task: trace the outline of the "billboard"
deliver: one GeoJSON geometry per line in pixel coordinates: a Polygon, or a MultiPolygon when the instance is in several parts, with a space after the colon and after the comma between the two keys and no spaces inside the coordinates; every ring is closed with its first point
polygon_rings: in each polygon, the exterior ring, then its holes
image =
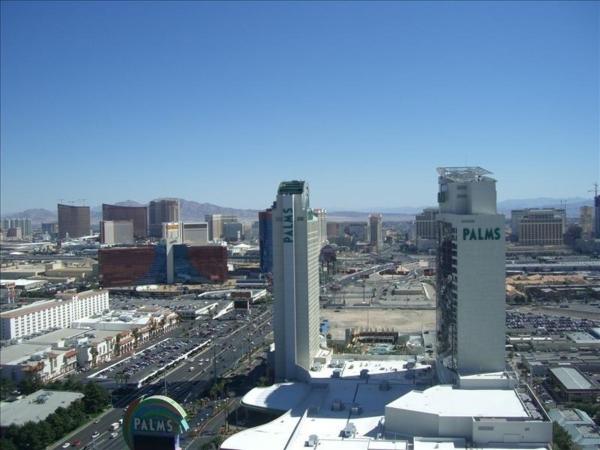
{"type": "Polygon", "coordinates": [[[132,450],[150,450],[154,449],[179,450],[179,436],[188,430],[189,426],[185,418],[187,413],[175,400],[165,396],[157,395],[148,397],[141,397],[130,404],[125,413],[123,421],[123,433],[126,444],[132,450]]]}

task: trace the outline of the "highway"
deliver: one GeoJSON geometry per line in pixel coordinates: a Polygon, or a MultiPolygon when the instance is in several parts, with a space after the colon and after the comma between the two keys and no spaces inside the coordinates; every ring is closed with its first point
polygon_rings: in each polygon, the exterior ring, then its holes
{"type": "MultiPolygon", "coordinates": [[[[214,344],[168,372],[155,383],[143,387],[117,401],[113,408],[106,413],[98,420],[89,424],[67,439],[63,439],[49,449],[60,449],[63,443],[68,442],[81,441],[81,445],[75,447],[102,450],[120,450],[126,447],[120,429],[116,438],[111,439],[110,427],[112,423],[117,422],[122,418],[126,407],[130,402],[142,395],[165,394],[165,388],[168,396],[178,401],[184,406],[193,402],[202,396],[203,392],[210,387],[215,376],[214,371],[215,366],[217,377],[236,367],[241,359],[251,350],[265,344],[266,337],[271,331],[270,324],[272,310],[268,309],[260,315],[246,320],[234,331],[227,335],[214,338],[214,344]],[[91,438],[94,432],[100,433],[96,438],[91,438]]],[[[200,417],[195,417],[188,420],[191,429],[198,425],[200,417]]]]}

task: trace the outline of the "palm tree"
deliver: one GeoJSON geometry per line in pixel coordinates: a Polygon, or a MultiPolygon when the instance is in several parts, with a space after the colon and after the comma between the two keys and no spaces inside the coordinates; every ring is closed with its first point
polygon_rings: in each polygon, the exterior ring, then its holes
{"type": "Polygon", "coordinates": [[[92,360],[93,366],[96,366],[97,358],[97,357],[99,353],[96,347],[94,345],[91,349],[92,360]]]}
{"type": "Polygon", "coordinates": [[[115,356],[119,356],[120,354],[120,344],[121,336],[119,333],[116,337],[116,341],[114,349],[115,356]]]}
{"type": "Polygon", "coordinates": [[[132,334],[134,338],[134,347],[137,347],[139,336],[139,332],[138,328],[134,328],[132,331],[132,334]]]}

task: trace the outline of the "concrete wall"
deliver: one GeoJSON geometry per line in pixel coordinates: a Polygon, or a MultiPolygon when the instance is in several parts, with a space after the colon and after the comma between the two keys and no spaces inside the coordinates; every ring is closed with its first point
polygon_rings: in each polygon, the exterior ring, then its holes
{"type": "Polygon", "coordinates": [[[397,433],[403,435],[413,436],[434,437],[439,436],[439,425],[438,416],[436,415],[385,406],[385,428],[386,432],[397,433]]]}
{"type": "Polygon", "coordinates": [[[514,442],[523,443],[548,443],[552,441],[552,423],[548,421],[544,422],[540,421],[515,421],[499,419],[481,419],[472,421],[472,431],[471,433],[473,444],[480,445],[514,442]]]}

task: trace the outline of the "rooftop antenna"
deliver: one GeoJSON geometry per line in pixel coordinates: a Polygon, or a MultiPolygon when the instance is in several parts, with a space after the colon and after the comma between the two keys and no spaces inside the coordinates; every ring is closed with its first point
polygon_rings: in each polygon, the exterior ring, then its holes
{"type": "Polygon", "coordinates": [[[593,183],[594,189],[592,190],[588,190],[588,192],[594,192],[594,197],[597,197],[598,195],[598,190],[599,184],[597,183],[593,183]]]}

